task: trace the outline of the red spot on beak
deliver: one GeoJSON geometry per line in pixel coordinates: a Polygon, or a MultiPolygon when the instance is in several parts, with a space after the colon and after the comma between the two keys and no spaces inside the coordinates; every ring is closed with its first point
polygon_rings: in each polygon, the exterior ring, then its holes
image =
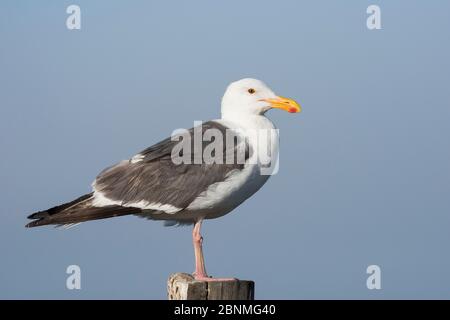
{"type": "Polygon", "coordinates": [[[297,109],[295,108],[289,108],[288,112],[292,113],[296,113],[297,111],[297,109]]]}

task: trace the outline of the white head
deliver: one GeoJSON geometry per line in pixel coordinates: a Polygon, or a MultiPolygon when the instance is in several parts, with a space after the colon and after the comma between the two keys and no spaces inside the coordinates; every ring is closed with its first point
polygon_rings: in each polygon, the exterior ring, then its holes
{"type": "Polygon", "coordinates": [[[284,110],[293,113],[301,112],[301,106],[294,100],[278,96],[266,85],[261,81],[256,79],[246,78],[230,84],[227,89],[222,99],[222,105],[221,110],[223,119],[240,117],[244,117],[250,115],[261,115],[273,108],[283,109],[284,110]]]}

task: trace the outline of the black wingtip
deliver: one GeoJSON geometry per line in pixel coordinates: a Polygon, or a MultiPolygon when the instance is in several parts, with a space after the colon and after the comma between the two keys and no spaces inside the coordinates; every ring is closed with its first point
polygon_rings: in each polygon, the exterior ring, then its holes
{"type": "Polygon", "coordinates": [[[32,228],[38,226],[37,223],[39,221],[35,221],[31,222],[25,225],[25,228],[32,228]]]}
{"type": "Polygon", "coordinates": [[[51,217],[66,209],[92,197],[93,193],[91,192],[80,197],[70,202],[65,203],[51,208],[43,211],[36,212],[28,216],[27,219],[36,220],[29,223],[24,227],[29,228],[51,224],[55,220],[51,217]]]}
{"type": "Polygon", "coordinates": [[[27,217],[29,219],[34,219],[32,220],[39,219],[40,219],[48,217],[49,215],[48,211],[38,211],[40,212],[36,212],[32,214],[27,217]]]}
{"type": "Polygon", "coordinates": [[[52,220],[50,219],[41,218],[28,223],[28,224],[25,225],[26,228],[31,228],[41,226],[48,225],[52,223],[52,220]]]}
{"type": "Polygon", "coordinates": [[[46,224],[48,223],[43,222],[50,217],[50,213],[49,215],[48,211],[40,211],[32,214],[27,217],[29,219],[35,220],[33,221],[25,225],[27,226],[24,227],[29,228],[35,227],[46,224]]]}

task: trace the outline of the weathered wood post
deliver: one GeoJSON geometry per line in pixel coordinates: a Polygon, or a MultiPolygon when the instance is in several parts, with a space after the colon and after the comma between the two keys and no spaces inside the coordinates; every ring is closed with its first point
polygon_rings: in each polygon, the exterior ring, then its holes
{"type": "Polygon", "coordinates": [[[171,300],[254,300],[254,282],[252,281],[243,280],[211,282],[207,281],[196,281],[192,275],[185,273],[175,273],[170,275],[168,281],[168,299],[171,300]]]}

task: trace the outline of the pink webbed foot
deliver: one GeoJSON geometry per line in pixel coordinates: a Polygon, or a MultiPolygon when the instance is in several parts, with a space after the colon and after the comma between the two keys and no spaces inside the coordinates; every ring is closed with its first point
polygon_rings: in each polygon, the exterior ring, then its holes
{"type": "Polygon", "coordinates": [[[194,272],[194,279],[197,281],[217,282],[232,281],[238,281],[238,279],[236,278],[215,278],[204,275],[205,276],[196,276],[194,272]]]}

